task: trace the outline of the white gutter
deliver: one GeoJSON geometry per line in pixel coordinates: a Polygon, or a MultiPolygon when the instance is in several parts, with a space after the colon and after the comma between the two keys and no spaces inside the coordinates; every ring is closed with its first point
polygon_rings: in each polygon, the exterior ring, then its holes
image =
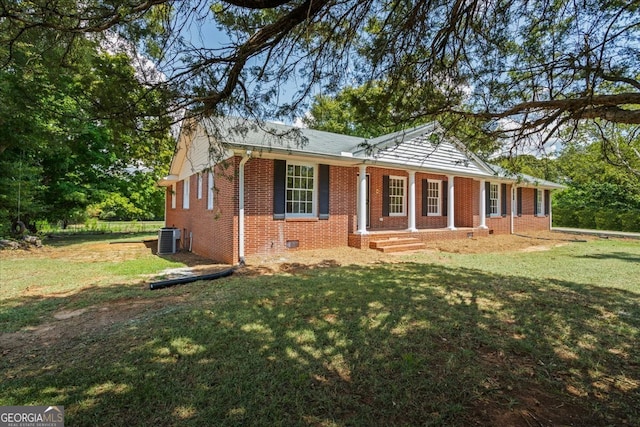
{"type": "Polygon", "coordinates": [[[516,205],[516,196],[517,192],[516,185],[514,184],[512,185],[511,186],[511,200],[510,207],[511,205],[510,211],[511,215],[510,216],[510,234],[514,235],[514,222],[515,220],[514,209],[516,205]]]}
{"type": "Polygon", "coordinates": [[[244,215],[245,205],[244,201],[245,195],[245,178],[244,169],[246,162],[251,158],[251,150],[247,150],[245,155],[243,155],[239,165],[239,231],[238,235],[239,251],[239,265],[245,265],[245,231],[244,226],[245,220],[244,215]]]}
{"type": "MultiPolygon", "coordinates": [[[[323,163],[341,166],[353,167],[363,165],[405,171],[413,170],[422,173],[428,173],[444,175],[454,175],[460,177],[491,180],[489,181],[496,181],[512,182],[516,179],[504,178],[500,178],[490,173],[474,172],[466,172],[462,170],[458,170],[446,168],[430,167],[422,167],[414,165],[405,165],[392,162],[360,157],[320,153],[308,151],[302,152],[293,152],[287,149],[270,148],[269,150],[260,150],[253,146],[245,146],[247,151],[255,150],[260,158],[271,159],[282,159],[283,155],[290,159],[297,159],[301,161],[308,161],[312,158],[317,159],[321,159],[323,163]]],[[[242,151],[238,150],[234,150],[235,153],[244,152],[244,148],[242,151]]]]}

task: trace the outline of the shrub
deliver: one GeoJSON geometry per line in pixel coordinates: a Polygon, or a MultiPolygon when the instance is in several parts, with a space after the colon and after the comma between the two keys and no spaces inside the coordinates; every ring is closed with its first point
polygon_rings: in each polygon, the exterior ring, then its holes
{"type": "Polygon", "coordinates": [[[634,210],[636,211],[626,211],[619,214],[620,223],[622,231],[640,232],[640,211],[634,210]]]}
{"type": "Polygon", "coordinates": [[[597,209],[589,208],[584,208],[576,211],[577,222],[576,226],[580,228],[593,229],[597,228],[596,221],[596,214],[598,211],[597,209]]]}
{"type": "Polygon", "coordinates": [[[594,216],[595,220],[596,228],[602,230],[621,230],[621,226],[620,221],[619,214],[617,211],[609,209],[601,209],[596,211],[594,216]]]}
{"type": "Polygon", "coordinates": [[[567,207],[555,207],[553,210],[553,225],[561,227],[577,227],[578,221],[575,209],[567,207]]]}

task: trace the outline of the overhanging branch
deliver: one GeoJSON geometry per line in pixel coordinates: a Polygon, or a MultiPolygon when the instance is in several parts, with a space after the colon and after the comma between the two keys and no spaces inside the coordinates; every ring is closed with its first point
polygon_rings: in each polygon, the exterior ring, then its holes
{"type": "Polygon", "coordinates": [[[569,114],[573,119],[589,119],[600,118],[617,123],[630,124],[640,124],[640,109],[622,109],[620,105],[640,105],[640,91],[609,95],[598,95],[590,97],[585,97],[523,102],[503,111],[468,112],[462,111],[453,111],[457,114],[469,115],[480,119],[489,120],[503,119],[531,112],[541,112],[561,111],[569,114]]]}

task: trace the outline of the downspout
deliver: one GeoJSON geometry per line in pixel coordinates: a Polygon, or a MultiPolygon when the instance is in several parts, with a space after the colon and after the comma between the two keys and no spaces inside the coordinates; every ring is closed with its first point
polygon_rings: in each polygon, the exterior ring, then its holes
{"type": "Polygon", "coordinates": [[[516,203],[516,187],[513,183],[511,186],[511,213],[510,218],[511,216],[510,230],[510,234],[514,235],[514,223],[515,219],[514,210],[516,203]]]}
{"type": "Polygon", "coordinates": [[[244,200],[245,196],[245,187],[244,189],[245,181],[244,169],[246,162],[251,158],[251,151],[247,149],[246,153],[241,160],[239,166],[239,230],[238,234],[239,254],[239,265],[245,265],[245,225],[244,227],[245,220],[244,216],[245,204],[244,200]]]}
{"type": "Polygon", "coordinates": [[[552,219],[553,221],[552,210],[552,196],[553,192],[551,189],[549,192],[549,202],[548,200],[549,208],[549,230],[551,230],[553,229],[553,225],[552,219]]]}

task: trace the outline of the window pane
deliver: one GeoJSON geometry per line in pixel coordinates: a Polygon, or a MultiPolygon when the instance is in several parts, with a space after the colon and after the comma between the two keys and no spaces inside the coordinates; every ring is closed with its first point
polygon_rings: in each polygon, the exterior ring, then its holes
{"type": "Polygon", "coordinates": [[[314,173],[315,169],[313,166],[297,165],[287,165],[287,173],[286,212],[292,214],[313,214],[314,186],[314,173]]]}
{"type": "Polygon", "coordinates": [[[427,202],[427,214],[439,214],[440,210],[440,182],[434,181],[428,181],[427,202]]]}
{"type": "Polygon", "coordinates": [[[404,214],[404,191],[405,181],[403,178],[399,178],[389,177],[389,214],[397,214],[401,215],[404,214]]]}
{"type": "Polygon", "coordinates": [[[490,184],[490,215],[500,215],[499,190],[499,184],[490,184]]]}

